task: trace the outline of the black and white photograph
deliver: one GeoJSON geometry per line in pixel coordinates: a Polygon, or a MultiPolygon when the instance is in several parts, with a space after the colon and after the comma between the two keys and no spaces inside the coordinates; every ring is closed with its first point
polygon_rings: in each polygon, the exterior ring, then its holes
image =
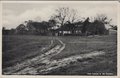
{"type": "Polygon", "coordinates": [[[2,4],[2,61],[2,75],[19,75],[17,76],[25,75],[30,76],[34,75],[41,76],[68,76],[117,76],[118,74],[118,56],[117,48],[118,42],[117,36],[118,26],[118,2],[110,1],[37,1],[29,2],[31,1],[22,2],[16,1],[18,2],[6,2],[8,1],[0,3],[2,4]]]}

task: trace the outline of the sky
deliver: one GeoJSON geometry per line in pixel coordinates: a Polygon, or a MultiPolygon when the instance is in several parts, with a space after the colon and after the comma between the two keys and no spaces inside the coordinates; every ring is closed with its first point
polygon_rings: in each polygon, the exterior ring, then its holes
{"type": "Polygon", "coordinates": [[[108,2],[110,1],[106,2],[105,1],[103,2],[98,2],[100,1],[94,2],[95,1],[90,2],[88,1],[84,2],[78,1],[65,1],[67,2],[61,1],[54,1],[46,2],[41,1],[37,2],[8,2],[2,3],[2,26],[6,27],[7,29],[16,28],[19,24],[24,23],[24,21],[30,20],[37,21],[48,21],[53,14],[55,13],[55,9],[59,8],[60,7],[68,7],[74,9],[76,9],[77,10],[78,18],[85,17],[85,18],[90,17],[90,18],[95,17],[99,14],[104,14],[110,19],[112,19],[111,24],[117,25],[117,7],[116,2],[108,2]]]}

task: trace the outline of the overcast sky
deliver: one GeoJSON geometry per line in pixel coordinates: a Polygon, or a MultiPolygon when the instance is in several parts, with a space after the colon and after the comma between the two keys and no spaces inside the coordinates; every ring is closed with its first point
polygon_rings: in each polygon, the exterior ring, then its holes
{"type": "Polygon", "coordinates": [[[75,1],[69,2],[71,1],[63,2],[51,2],[53,1],[49,2],[44,2],[40,1],[38,2],[29,2],[29,3],[27,2],[23,3],[23,2],[21,3],[19,2],[15,3],[17,2],[11,3],[13,2],[8,3],[6,2],[2,4],[2,21],[3,21],[2,23],[4,27],[9,28],[13,28],[17,27],[20,23],[25,23],[23,22],[29,20],[40,21],[44,20],[47,21],[50,17],[50,16],[54,14],[55,13],[55,9],[59,7],[69,7],[77,10],[78,16],[83,17],[94,17],[98,14],[104,14],[108,16],[108,18],[112,18],[111,24],[112,24],[116,25],[117,23],[117,7],[116,2],[106,2],[108,3],[104,2],[87,2],[89,1],[83,2],[80,1],[76,2],[75,1]]]}

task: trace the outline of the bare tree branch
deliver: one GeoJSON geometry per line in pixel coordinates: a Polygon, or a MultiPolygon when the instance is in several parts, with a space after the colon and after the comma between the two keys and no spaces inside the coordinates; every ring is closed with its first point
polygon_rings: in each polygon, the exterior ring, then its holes
{"type": "Polygon", "coordinates": [[[62,7],[57,9],[56,10],[56,14],[54,15],[54,19],[61,24],[62,27],[68,20],[70,23],[76,22],[74,21],[77,20],[77,15],[76,10],[68,8],[69,7],[62,7]]]}
{"type": "Polygon", "coordinates": [[[104,14],[98,14],[96,18],[94,19],[102,22],[105,24],[111,24],[109,23],[113,20],[112,19],[108,19],[108,17],[104,14]]]}

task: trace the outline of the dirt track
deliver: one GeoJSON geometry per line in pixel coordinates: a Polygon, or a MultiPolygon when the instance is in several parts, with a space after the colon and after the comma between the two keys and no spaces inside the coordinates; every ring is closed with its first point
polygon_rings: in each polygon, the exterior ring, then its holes
{"type": "MultiPolygon", "coordinates": [[[[97,51],[92,52],[82,55],[77,55],[66,58],[61,59],[57,60],[51,60],[50,58],[60,53],[65,47],[65,45],[61,40],[57,39],[55,40],[59,41],[60,44],[58,44],[51,49],[46,52],[46,53],[39,56],[37,56],[31,59],[29,59],[17,64],[17,65],[7,68],[5,70],[4,74],[33,74],[31,75],[36,74],[46,74],[53,70],[57,69],[55,68],[63,67],[70,64],[71,62],[75,62],[74,63],[78,61],[78,60],[82,60],[88,58],[94,58],[94,56],[97,56],[105,54],[104,52],[100,51],[99,52],[97,51]]],[[[54,42],[55,41],[51,41],[51,46],[54,42]]]]}
{"type": "MultiPolygon", "coordinates": [[[[60,44],[58,44],[54,47],[48,51],[46,53],[39,56],[37,56],[31,59],[29,59],[15,65],[16,66],[9,67],[3,70],[6,70],[2,72],[4,72],[4,74],[38,74],[38,69],[44,70],[42,69],[45,69],[41,67],[46,67],[46,63],[41,63],[46,61],[47,63],[50,58],[51,57],[59,53],[65,48],[65,44],[60,40],[57,39],[57,42],[58,40],[60,44]],[[40,66],[43,65],[45,66],[40,66]]],[[[51,45],[50,46],[55,42],[51,41],[51,45]]]]}

